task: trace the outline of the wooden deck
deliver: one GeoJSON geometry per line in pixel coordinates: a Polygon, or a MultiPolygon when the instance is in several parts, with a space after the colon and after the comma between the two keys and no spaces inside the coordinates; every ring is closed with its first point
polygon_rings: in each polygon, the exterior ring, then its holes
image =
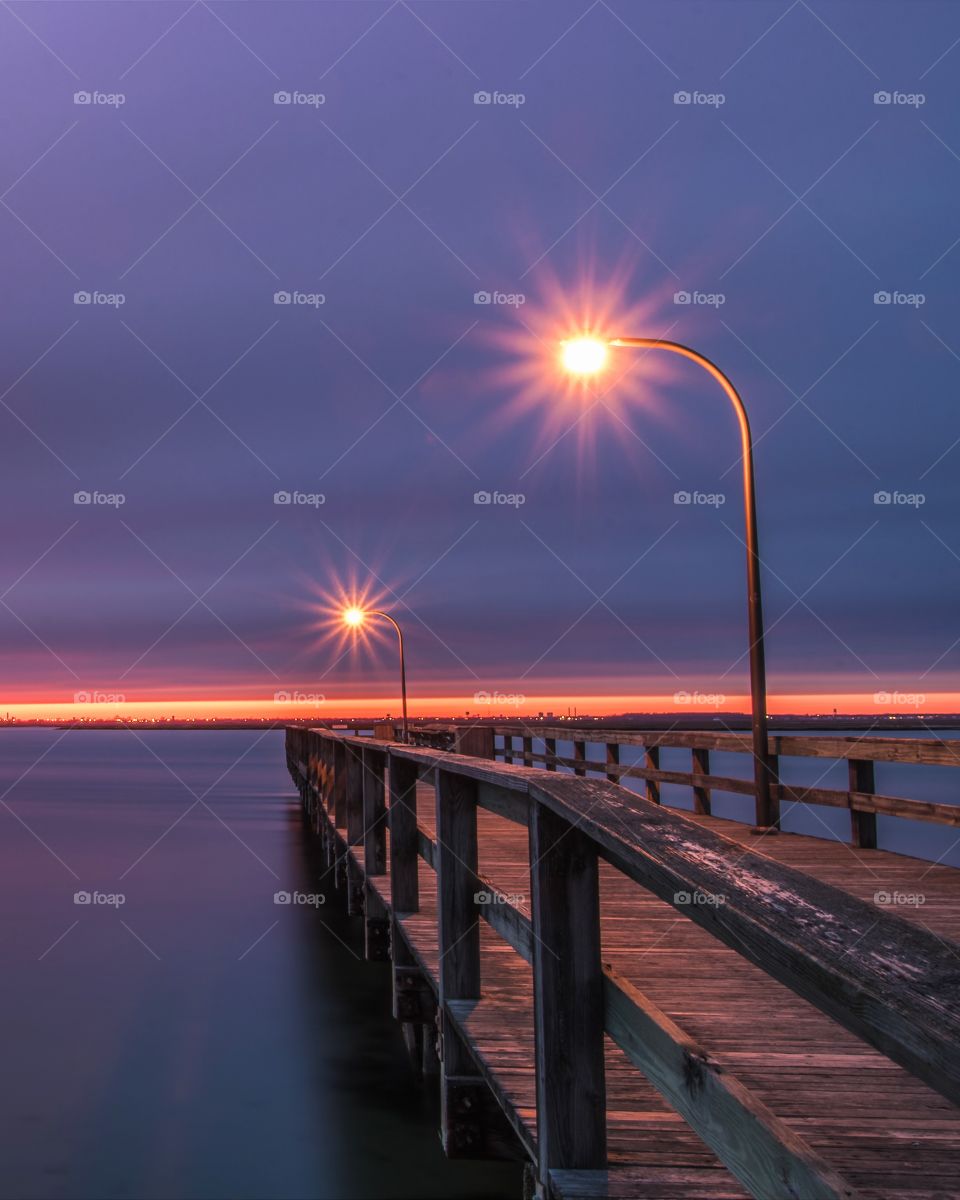
{"type": "MultiPolygon", "coordinates": [[[[713,1114],[718,1122],[728,1110],[742,1126],[721,1131],[719,1142],[753,1139],[753,1122],[768,1123],[796,1161],[813,1164],[809,1191],[787,1172],[777,1181],[745,1188],[661,1093],[607,1033],[603,1042],[606,1096],[606,1167],[591,1169],[551,1168],[543,1190],[558,1198],[608,1196],[626,1200],[712,1200],[759,1195],[768,1200],[834,1195],[876,1200],[939,1200],[960,1194],[960,1111],[951,1100],[689,917],[693,905],[661,899],[606,861],[599,862],[600,951],[609,975],[653,1010],[673,1045],[688,1047],[680,1067],[688,1072],[709,1061],[711,1076],[748,1099],[713,1114]]],[[[729,840],[733,865],[740,853],[790,867],[874,906],[882,927],[900,918],[933,934],[942,950],[946,974],[960,980],[960,871],[884,852],[792,834],[752,836],[746,826],[700,814],[679,819],[729,840]],[[924,897],[923,904],[874,904],[877,894],[924,897]]],[[[539,1161],[533,969],[487,920],[477,917],[481,986],[479,999],[448,999],[443,1010],[469,1058],[469,1070],[460,1063],[457,1076],[479,1076],[530,1163],[539,1161]]],[[[428,986],[435,1007],[443,1002],[437,872],[429,860],[438,856],[435,789],[422,781],[416,786],[420,845],[417,912],[394,913],[390,853],[385,854],[383,874],[366,875],[365,847],[348,830],[344,812],[311,807],[318,831],[326,825],[331,869],[364,894],[373,957],[378,957],[376,921],[392,924],[394,962],[428,986]]],[[[529,833],[521,824],[481,807],[477,814],[477,875],[501,905],[532,920],[529,833]]],[[[723,893],[700,893],[698,907],[724,904],[723,893]]],[[[497,1152],[498,1139],[482,1137],[474,1153],[497,1152]]],[[[910,973],[907,958],[893,972],[910,973]]]]}

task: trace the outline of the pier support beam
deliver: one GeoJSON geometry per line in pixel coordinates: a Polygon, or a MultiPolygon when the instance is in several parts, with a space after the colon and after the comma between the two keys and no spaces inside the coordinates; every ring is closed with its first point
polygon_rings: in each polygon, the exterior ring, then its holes
{"type": "Polygon", "coordinates": [[[551,1169],[603,1169],[606,1165],[606,1094],[605,1089],[603,979],[601,957],[598,860],[595,844],[573,825],[540,804],[531,807],[529,833],[532,893],[536,1093],[537,1097],[539,1177],[542,1186],[547,1189],[551,1169]]]}
{"type": "Polygon", "coordinates": [[[480,965],[480,932],[473,892],[478,865],[477,816],[477,782],[438,768],[436,779],[436,824],[438,855],[437,865],[441,1068],[441,1137],[445,1152],[451,1157],[478,1156],[483,1141],[479,1097],[483,1085],[447,1009],[452,1002],[479,1000],[481,992],[480,965]]]}

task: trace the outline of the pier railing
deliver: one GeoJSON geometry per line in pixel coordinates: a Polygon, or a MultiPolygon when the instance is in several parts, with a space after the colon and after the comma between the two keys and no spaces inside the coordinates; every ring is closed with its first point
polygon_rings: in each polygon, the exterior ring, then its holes
{"type": "MultiPolygon", "coordinates": [[[[432,989],[441,1049],[442,1129],[447,1151],[469,1155],[484,1144],[485,1097],[495,1097],[547,1195],[562,1194],[578,1174],[607,1168],[604,1034],[611,1039],[745,1187],[757,1197],[850,1198],[854,1193],[837,1171],[629,980],[603,962],[599,862],[605,862],[851,1031],[955,1103],[960,1102],[960,979],[940,941],[925,929],[749,850],[605,779],[574,775],[322,730],[287,730],[287,759],[313,829],[324,838],[328,864],[347,888],[351,910],[365,915],[368,958],[393,958],[396,1016],[429,1022],[432,989]],[[531,966],[537,1120],[535,1140],[509,1105],[489,1063],[476,1050],[469,1021],[487,990],[481,969],[481,919],[531,966]],[[480,903],[477,896],[497,889],[479,870],[478,812],[483,809],[524,828],[531,903],[480,903]],[[433,970],[414,950],[410,929],[421,921],[420,860],[436,874],[433,970]],[[435,824],[424,824],[418,811],[418,782],[433,788],[435,824]],[[723,904],[688,904],[690,895],[723,896],[723,904]]],[[[645,746],[685,745],[700,753],[719,744],[715,735],[659,734],[645,746]]],[[[702,767],[683,777],[705,790],[720,784],[702,767]]]]}
{"type": "MultiPolygon", "coordinates": [[[[712,752],[753,756],[749,733],[677,731],[626,731],[516,723],[464,725],[425,725],[411,729],[413,744],[445,749],[469,743],[470,753],[529,766],[539,765],[550,771],[568,767],[579,777],[600,776],[612,782],[634,779],[645,781],[645,797],[653,803],[661,803],[661,784],[674,784],[691,789],[694,813],[710,814],[714,791],[754,796],[754,776],[736,778],[715,773],[711,768],[712,752]],[[690,751],[690,770],[666,770],[661,768],[661,748],[678,748],[690,751]],[[621,765],[621,747],[640,748],[643,763],[621,765]],[[557,754],[557,742],[573,743],[573,756],[557,754]],[[602,747],[596,759],[589,756],[587,747],[602,747]],[[535,741],[543,742],[543,750],[534,750],[535,741]]],[[[960,768],[960,740],[893,738],[867,736],[771,735],[769,739],[770,763],[777,782],[772,791],[777,821],[782,803],[817,805],[850,810],[852,845],[876,849],[878,814],[960,827],[960,806],[876,793],[876,765],[884,762],[960,768]],[[781,781],[781,766],[789,759],[847,760],[848,789],[792,785],[781,781]]]]}

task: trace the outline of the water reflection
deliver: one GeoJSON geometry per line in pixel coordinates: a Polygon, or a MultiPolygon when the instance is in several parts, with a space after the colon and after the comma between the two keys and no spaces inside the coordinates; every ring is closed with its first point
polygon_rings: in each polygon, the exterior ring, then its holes
{"type": "Polygon", "coordinates": [[[134,1197],[152,1200],[321,1198],[331,1200],[430,1197],[517,1197],[519,1171],[500,1164],[450,1163],[438,1147],[436,1102],[416,1084],[390,1010],[388,970],[357,960],[355,924],[330,905],[321,910],[275,905],[274,892],[319,890],[321,866],[305,833],[283,760],[282,733],[163,731],[139,737],[127,732],[5,730],[0,741],[0,794],[8,790],[0,816],[0,957],[5,985],[0,1003],[5,1088],[0,1099],[0,1195],[21,1200],[134,1197]],[[123,897],[123,903],[74,904],[76,892],[123,897]]]}

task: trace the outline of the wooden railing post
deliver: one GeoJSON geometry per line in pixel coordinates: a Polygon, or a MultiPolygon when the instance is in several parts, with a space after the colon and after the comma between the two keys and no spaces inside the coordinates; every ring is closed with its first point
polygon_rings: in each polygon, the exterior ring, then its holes
{"type": "Polygon", "coordinates": [[[438,768],[436,787],[436,827],[438,854],[437,875],[441,1000],[479,999],[480,994],[479,919],[474,900],[475,878],[478,866],[476,781],[438,768]]]}
{"type": "MultiPolygon", "coordinates": [[[[851,809],[851,822],[852,842],[854,846],[866,849],[877,849],[877,824],[876,813],[858,812],[851,809]]],[[[875,765],[873,761],[851,759],[848,763],[849,788],[850,792],[875,793],[875,765]]]]}
{"type": "Polygon", "coordinates": [[[346,755],[346,824],[348,845],[362,845],[364,832],[363,815],[363,752],[348,743],[345,747],[346,755]]]}
{"type": "MultiPolygon", "coordinates": [[[[362,846],[364,839],[363,785],[363,751],[345,742],[345,795],[346,817],[346,840],[348,848],[362,846]]],[[[364,906],[364,890],[362,873],[349,851],[344,855],[347,892],[347,913],[352,916],[362,914],[364,906]]]]}
{"type": "Polygon", "coordinates": [[[780,779],[779,756],[772,751],[768,753],[767,764],[771,782],[770,793],[769,811],[766,815],[760,813],[758,803],[756,818],[757,823],[755,827],[759,833],[770,832],[775,833],[779,831],[780,823],[780,797],[779,793],[780,779]],[[766,823],[761,823],[762,819],[766,823]]]}
{"type": "Polygon", "coordinates": [[[392,907],[396,915],[418,912],[419,908],[417,803],[417,766],[412,762],[391,754],[389,762],[390,805],[389,810],[392,907]]]}
{"type": "Polygon", "coordinates": [[[578,776],[586,776],[586,769],[585,765],[586,761],[585,744],[585,740],[573,740],[573,754],[574,760],[577,765],[574,768],[574,774],[578,776]]]}
{"type": "Polygon", "coordinates": [[[489,725],[482,725],[463,728],[459,728],[455,731],[453,748],[455,752],[465,755],[490,759],[495,759],[494,744],[494,727],[489,725]]]}
{"type": "Polygon", "coordinates": [[[390,957],[390,919],[388,910],[372,880],[386,873],[386,854],[385,753],[380,748],[364,746],[360,751],[361,759],[362,814],[363,828],[363,904],[365,957],[372,961],[388,961],[390,957]]]}
{"type": "Polygon", "coordinates": [[[549,771],[557,771],[557,765],[555,761],[549,761],[550,757],[555,759],[557,752],[557,743],[555,738],[545,738],[545,755],[548,760],[545,767],[549,771]]]}
{"type": "Polygon", "coordinates": [[[606,743],[606,761],[608,768],[606,774],[606,778],[609,782],[618,783],[620,779],[619,772],[609,770],[610,767],[620,766],[620,745],[617,743],[606,743]]]}
{"type": "Polygon", "coordinates": [[[363,748],[362,753],[362,791],[364,863],[366,877],[386,874],[386,811],[384,781],[385,755],[381,750],[363,748]]]}
{"type": "Polygon", "coordinates": [[[531,804],[529,832],[534,944],[533,958],[538,1161],[540,1184],[547,1188],[551,1169],[603,1169],[606,1165],[606,1117],[603,984],[601,953],[598,863],[595,846],[580,830],[535,801],[531,804]]]}
{"type": "MultiPolygon", "coordinates": [[[[645,766],[649,769],[660,770],[660,746],[647,746],[645,750],[645,766]]],[[[646,799],[656,804],[660,804],[660,784],[658,780],[647,779],[645,789],[646,799]]]]}
{"type": "Polygon", "coordinates": [[[343,740],[335,740],[333,744],[333,766],[334,822],[337,829],[345,829],[347,821],[347,748],[343,740]]]}
{"type": "Polygon", "coordinates": [[[446,1153],[452,1157],[475,1154],[483,1138],[479,1099],[483,1088],[473,1063],[451,1017],[451,1005],[481,998],[479,918],[473,893],[478,865],[477,782],[437,768],[436,780],[437,885],[441,1067],[441,1138],[446,1153]]]}
{"type": "Polygon", "coordinates": [[[513,763],[513,757],[512,753],[513,743],[513,736],[505,733],[503,736],[504,743],[503,756],[503,761],[506,763],[513,763]]]}
{"type": "MultiPolygon", "coordinates": [[[[709,787],[693,785],[694,813],[707,815],[711,814],[711,793],[709,787]]],[[[692,770],[694,775],[708,776],[710,772],[709,750],[695,747],[691,748],[692,770]]]]}
{"type": "Polygon", "coordinates": [[[532,736],[523,736],[522,741],[523,756],[522,761],[525,766],[532,766],[533,740],[532,736]]]}

